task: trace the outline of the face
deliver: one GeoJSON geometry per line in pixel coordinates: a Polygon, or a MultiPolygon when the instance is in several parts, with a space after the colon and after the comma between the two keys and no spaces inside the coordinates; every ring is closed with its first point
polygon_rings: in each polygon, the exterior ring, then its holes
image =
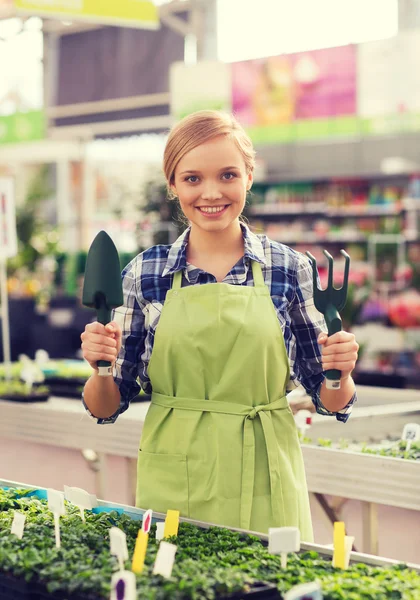
{"type": "Polygon", "coordinates": [[[182,210],[194,228],[209,232],[221,232],[236,224],[245,204],[247,190],[252,186],[252,173],[247,174],[243,155],[233,140],[221,135],[211,140],[198,146],[186,154],[177,165],[175,172],[175,181],[171,188],[178,197],[182,210]]]}

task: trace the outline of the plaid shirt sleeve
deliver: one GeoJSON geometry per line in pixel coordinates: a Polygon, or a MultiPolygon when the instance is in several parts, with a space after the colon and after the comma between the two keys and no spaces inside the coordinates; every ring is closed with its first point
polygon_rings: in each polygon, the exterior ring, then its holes
{"type": "Polygon", "coordinates": [[[345,407],[337,412],[330,412],[323,406],[320,396],[320,389],[325,377],[322,367],[321,349],[316,340],[321,332],[328,332],[324,317],[315,308],[313,298],[313,291],[312,268],[309,260],[304,255],[299,254],[296,276],[297,280],[296,287],[296,293],[289,312],[291,319],[291,328],[296,340],[294,347],[294,371],[297,378],[311,397],[317,412],[324,415],[335,416],[338,421],[346,422],[350,415],[353,405],[357,399],[356,392],[345,407]]]}
{"type": "Polygon", "coordinates": [[[96,420],[98,424],[113,424],[120,414],[127,410],[130,402],[140,391],[138,379],[142,369],[141,356],[144,350],[146,333],[145,328],[145,319],[140,300],[141,296],[137,293],[137,283],[139,279],[136,275],[134,264],[138,264],[133,261],[124,270],[122,274],[124,304],[113,311],[111,319],[119,323],[122,331],[122,347],[114,366],[113,374],[114,380],[119,388],[121,396],[120,406],[114,414],[107,418],[96,418],[89,410],[82,397],[82,401],[89,415],[96,420]]]}

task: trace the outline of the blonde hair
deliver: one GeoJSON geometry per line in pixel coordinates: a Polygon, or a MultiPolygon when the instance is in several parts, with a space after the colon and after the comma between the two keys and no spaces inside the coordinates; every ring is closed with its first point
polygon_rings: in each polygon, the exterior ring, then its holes
{"type": "Polygon", "coordinates": [[[200,145],[209,141],[218,136],[223,135],[233,140],[242,154],[244,160],[247,173],[252,172],[255,165],[255,151],[248,135],[233,115],[215,110],[202,110],[186,116],[172,128],[167,141],[164,153],[163,169],[167,182],[169,197],[175,197],[169,186],[174,183],[175,170],[181,159],[190,151],[200,145]]]}

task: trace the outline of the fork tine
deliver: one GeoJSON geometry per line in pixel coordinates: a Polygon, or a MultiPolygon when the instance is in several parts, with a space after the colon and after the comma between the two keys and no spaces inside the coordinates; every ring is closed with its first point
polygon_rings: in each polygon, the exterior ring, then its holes
{"type": "Polygon", "coordinates": [[[345,258],[345,266],[343,283],[342,287],[344,291],[345,295],[347,295],[348,284],[349,274],[350,261],[350,257],[346,251],[342,249],[341,248],[340,252],[345,258]]]}
{"type": "Polygon", "coordinates": [[[318,290],[319,290],[317,282],[317,262],[314,256],[308,251],[306,253],[311,263],[312,268],[313,286],[313,290],[314,296],[317,289],[318,290]]]}
{"type": "Polygon", "coordinates": [[[332,256],[327,250],[323,250],[324,255],[327,257],[329,263],[328,276],[328,289],[331,290],[333,289],[333,262],[334,260],[332,256]]]}

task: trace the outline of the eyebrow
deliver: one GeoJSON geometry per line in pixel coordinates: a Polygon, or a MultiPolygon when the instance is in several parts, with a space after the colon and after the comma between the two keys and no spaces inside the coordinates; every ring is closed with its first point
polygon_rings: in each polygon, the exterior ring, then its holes
{"type": "MultiPolygon", "coordinates": [[[[219,172],[221,172],[231,170],[240,170],[240,168],[236,166],[228,166],[220,169],[219,172]]],[[[180,175],[189,174],[193,174],[200,173],[200,171],[196,170],[188,170],[181,172],[180,175]]]]}

